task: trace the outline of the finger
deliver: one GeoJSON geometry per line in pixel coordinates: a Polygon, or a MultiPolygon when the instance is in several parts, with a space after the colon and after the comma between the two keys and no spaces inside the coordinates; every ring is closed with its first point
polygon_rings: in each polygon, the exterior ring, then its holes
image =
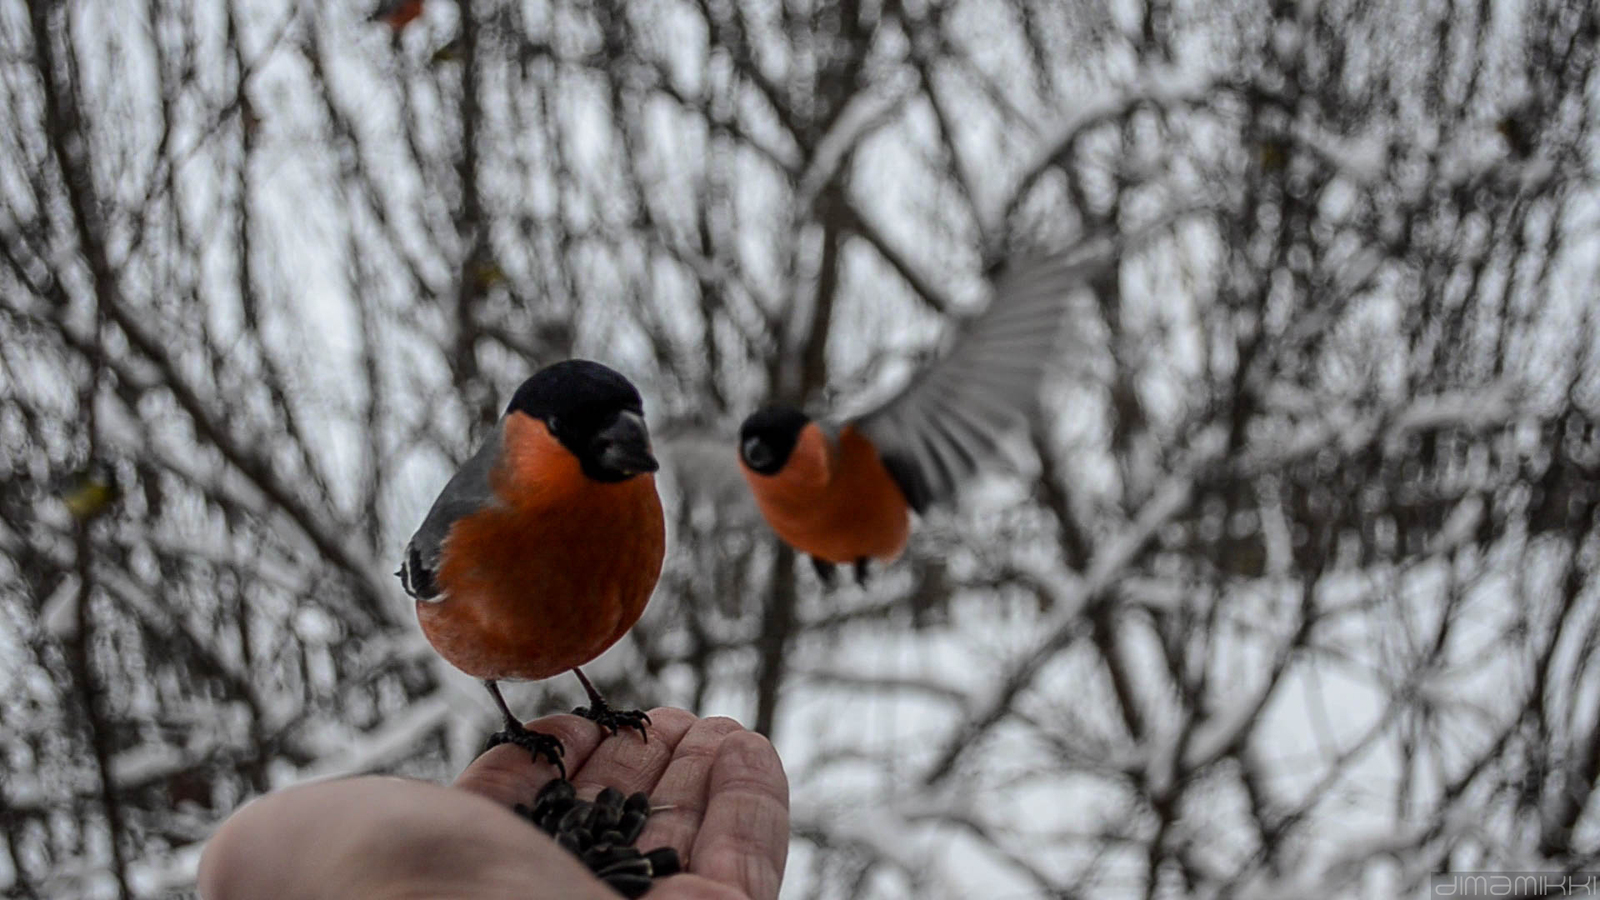
{"type": "Polygon", "coordinates": [[[637,843],[640,848],[650,850],[665,846],[674,847],[687,866],[690,851],[706,808],[708,779],[719,748],[728,735],[744,730],[736,721],[723,717],[712,717],[696,721],[682,737],[651,795],[652,805],[667,808],[651,815],[637,843]]]}
{"type": "Polygon", "coordinates": [[[649,892],[650,900],[750,900],[747,896],[736,889],[729,886],[692,873],[682,873],[656,882],[649,892]]]}
{"type": "Polygon", "coordinates": [[[729,736],[721,745],[708,777],[708,804],[689,858],[692,872],[738,889],[753,900],[776,900],[787,855],[789,835],[788,787],[781,761],[769,740],[759,734],[743,732],[729,736]]]}
{"type": "Polygon", "coordinates": [[[410,896],[573,898],[596,900],[613,895],[584,871],[584,867],[547,837],[526,826],[506,809],[477,795],[422,782],[386,777],[364,777],[310,784],[270,794],[251,803],[230,817],[207,844],[200,866],[197,886],[206,900],[276,900],[287,896],[309,900],[344,900],[351,897],[410,896]]]}
{"type": "Polygon", "coordinates": [[[597,747],[580,766],[568,768],[573,772],[572,779],[580,796],[590,800],[605,787],[615,787],[626,795],[639,791],[652,792],[665,771],[678,745],[697,720],[694,715],[684,710],[663,707],[649,711],[651,722],[646,727],[649,740],[640,740],[636,733],[625,731],[600,741],[597,747]]]}
{"type": "MultiPolygon", "coordinates": [[[[531,805],[539,789],[558,775],[555,766],[542,758],[537,764],[526,749],[503,743],[483,753],[460,774],[454,784],[457,788],[481,795],[508,807],[518,803],[531,805]]],[[[602,736],[594,723],[569,713],[542,717],[526,724],[529,729],[551,734],[561,740],[565,750],[563,761],[569,773],[583,766],[599,744],[602,736]]]]}

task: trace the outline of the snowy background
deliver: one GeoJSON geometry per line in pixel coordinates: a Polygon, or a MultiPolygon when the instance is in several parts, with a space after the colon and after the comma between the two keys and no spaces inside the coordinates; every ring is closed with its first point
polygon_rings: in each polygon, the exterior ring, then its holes
{"type": "MultiPolygon", "coordinates": [[[[1600,205],[1596,201],[1600,20],[1592,4],[1559,0],[1065,3],[1056,0],[581,2],[428,0],[424,17],[395,37],[359,4],[280,0],[0,0],[0,894],[41,898],[186,896],[203,839],[251,795],[311,778],[372,770],[448,779],[496,723],[486,695],[432,656],[390,571],[432,497],[530,370],[572,354],[604,359],[637,381],[667,462],[672,556],[644,622],[590,671],[617,700],[730,715],[773,736],[790,772],[795,820],[785,897],[1388,898],[1425,895],[1429,871],[1600,869],[1600,588],[1600,205]],[[907,557],[869,586],[825,593],[725,481],[740,418],[772,397],[854,411],[891,392],[985,300],[986,273],[1009,253],[1111,239],[1121,248],[1114,272],[1084,289],[1074,345],[1046,390],[1047,421],[1017,443],[1018,464],[920,525],[907,557]],[[83,472],[104,469],[122,492],[97,518],[77,520],[60,498],[83,472]]],[[[578,685],[569,677],[511,691],[518,710],[571,708],[578,685]]]]}

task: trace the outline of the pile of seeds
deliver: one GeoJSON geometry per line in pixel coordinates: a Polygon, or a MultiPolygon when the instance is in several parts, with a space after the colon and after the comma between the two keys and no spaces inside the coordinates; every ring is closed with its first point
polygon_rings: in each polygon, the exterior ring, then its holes
{"type": "Polygon", "coordinates": [[[667,846],[643,853],[634,846],[652,810],[648,796],[642,791],[626,797],[616,788],[606,788],[591,802],[578,799],[572,782],[557,777],[538,793],[533,808],[518,803],[513,810],[550,835],[564,848],[576,856],[600,879],[627,898],[639,897],[649,890],[655,878],[661,878],[680,872],[681,866],[676,850],[667,846]]]}

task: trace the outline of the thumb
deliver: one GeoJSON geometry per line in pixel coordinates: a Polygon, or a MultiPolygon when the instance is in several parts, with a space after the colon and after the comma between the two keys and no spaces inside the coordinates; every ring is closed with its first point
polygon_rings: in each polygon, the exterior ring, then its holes
{"type": "Polygon", "coordinates": [[[597,900],[614,896],[565,851],[505,808],[481,796],[428,783],[388,777],[364,777],[296,787],[255,800],[229,818],[208,843],[201,860],[198,887],[204,900],[267,900],[289,896],[311,900],[346,900],[350,897],[434,896],[472,900],[567,897],[597,900]]]}

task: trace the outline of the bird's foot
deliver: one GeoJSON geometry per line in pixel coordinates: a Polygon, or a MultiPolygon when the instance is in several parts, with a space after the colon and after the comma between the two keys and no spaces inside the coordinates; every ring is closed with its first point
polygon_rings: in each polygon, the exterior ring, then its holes
{"type": "Polygon", "coordinates": [[[865,588],[869,575],[869,558],[864,556],[857,559],[854,564],[854,577],[858,586],[865,588]]]}
{"type": "Polygon", "coordinates": [[[833,588],[836,572],[835,564],[811,555],[810,560],[818,578],[824,588],[833,588]]]}
{"type": "Polygon", "coordinates": [[[595,695],[591,700],[591,705],[574,708],[573,714],[593,721],[610,735],[614,735],[624,728],[632,728],[637,730],[644,741],[649,741],[645,726],[651,722],[649,716],[641,710],[619,710],[612,707],[601,697],[595,695]]]}
{"type": "Polygon", "coordinates": [[[564,747],[559,739],[550,734],[534,731],[512,721],[507,721],[505,729],[490,736],[484,747],[485,751],[501,744],[509,743],[527,750],[532,756],[536,764],[541,756],[555,766],[561,778],[565,780],[566,774],[563,759],[564,747]]]}

